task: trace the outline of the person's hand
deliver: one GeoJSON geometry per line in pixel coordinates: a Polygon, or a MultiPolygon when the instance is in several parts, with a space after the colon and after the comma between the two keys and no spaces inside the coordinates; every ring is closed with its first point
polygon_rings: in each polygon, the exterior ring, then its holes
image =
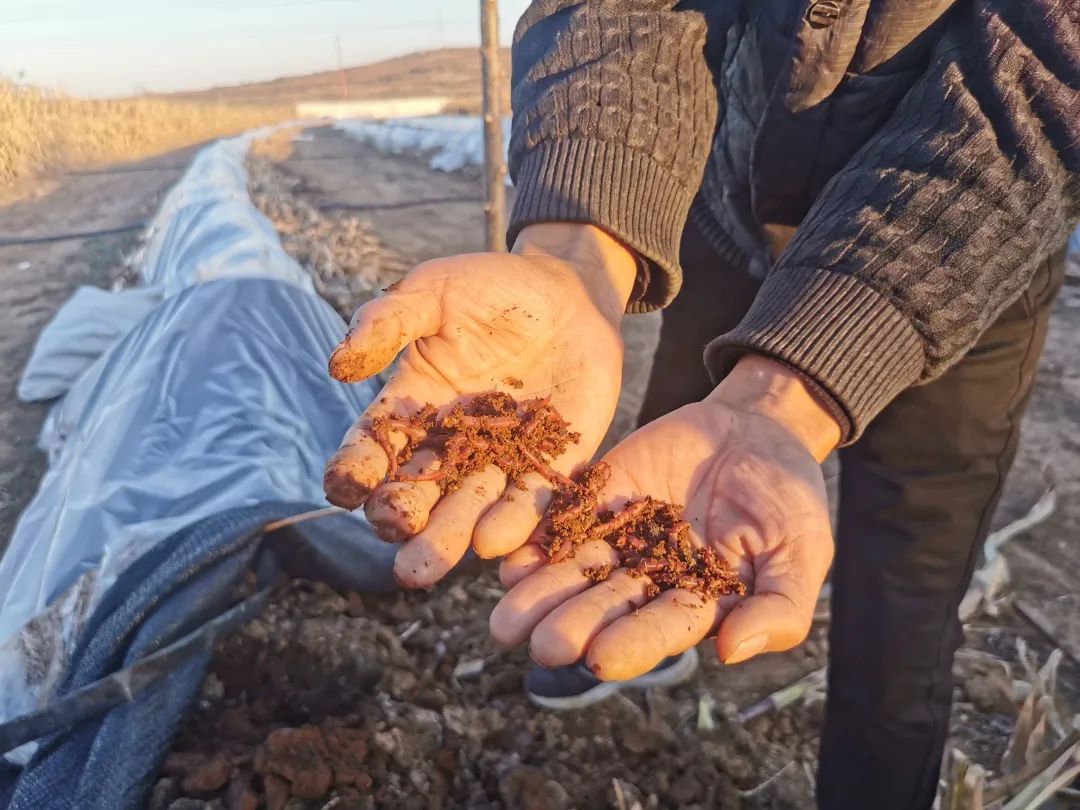
{"type": "Polygon", "coordinates": [[[818,594],[831,563],[833,547],[824,483],[819,463],[839,439],[839,427],[794,374],[776,362],[747,356],[705,401],[686,406],[643,427],[614,448],[605,458],[612,471],[604,492],[612,508],[643,494],[684,506],[694,542],[710,546],[733,567],[747,587],[747,595],[708,601],[690,591],[674,589],[647,600],[648,580],[617,569],[597,585],[583,572],[619,562],[616,551],[602,540],[581,545],[573,557],[551,565],[537,542],[525,545],[504,559],[500,575],[509,589],[490,617],[494,640],[506,646],[529,642],[532,659],[546,667],[565,665],[584,659],[597,678],[623,681],[648,671],[666,657],[680,653],[715,632],[718,655],[726,663],[737,663],[762,652],[785,650],[801,642],[808,632],[818,594]]]}
{"type": "MultiPolygon", "coordinates": [[[[406,415],[428,403],[443,408],[482,392],[502,390],[520,400],[546,396],[581,438],[550,465],[564,476],[593,455],[612,420],[620,388],[623,352],[619,324],[636,277],[636,261],[632,254],[604,232],[587,225],[550,224],[527,227],[516,242],[513,254],[476,254],[431,261],[414,269],[383,296],[363,305],[354,316],[350,331],[330,359],[330,373],[341,382],[358,382],[381,371],[406,349],[382,392],[351,429],[327,467],[323,485],[330,503],[354,510],[364,504],[367,517],[384,540],[406,541],[396,556],[395,573],[403,586],[430,587],[443,577],[472,545],[481,557],[501,556],[525,543],[551,498],[550,485],[539,473],[526,474],[520,487],[508,485],[502,472],[493,465],[468,478],[460,488],[443,497],[434,481],[382,483],[388,469],[388,457],[368,431],[372,418],[387,414],[406,415]]],[[[432,454],[420,450],[401,470],[413,475],[431,464],[432,454]]]]}

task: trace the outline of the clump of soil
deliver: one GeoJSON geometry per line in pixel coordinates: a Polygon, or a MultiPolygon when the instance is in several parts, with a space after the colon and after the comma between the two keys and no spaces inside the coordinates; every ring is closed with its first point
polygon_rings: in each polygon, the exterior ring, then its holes
{"type": "Polygon", "coordinates": [[[479,395],[462,404],[456,405],[440,418],[434,405],[426,405],[408,417],[381,416],[372,421],[371,432],[390,459],[387,481],[437,481],[444,493],[457,489],[464,478],[494,463],[512,480],[518,482],[527,472],[536,471],[553,482],[574,484],[550,467],[550,461],[564,453],[568,445],[579,441],[580,435],[571,431],[568,424],[547,399],[532,399],[519,404],[507,393],[494,392],[479,395]],[[400,465],[410,459],[415,451],[422,448],[434,451],[438,461],[429,470],[411,476],[400,473],[400,465]],[[405,437],[405,445],[396,451],[390,435],[394,431],[405,437]]]}
{"type": "MultiPolygon", "coordinates": [[[[550,482],[557,492],[545,518],[548,557],[552,563],[568,558],[583,543],[599,540],[610,544],[619,554],[619,566],[635,576],[650,578],[649,596],[674,588],[690,590],[709,600],[725,594],[744,594],[745,588],[729,565],[708,548],[697,546],[690,540],[690,526],[682,517],[682,507],[647,496],[630,501],[618,511],[600,509],[600,494],[611,473],[603,462],[585,468],[573,480],[553,469],[550,463],[580,438],[547,399],[531,399],[520,404],[510,395],[499,391],[475,396],[442,415],[429,403],[408,416],[381,416],[374,419],[369,429],[390,460],[386,481],[437,481],[444,493],[458,488],[466,477],[493,464],[519,485],[526,472],[537,472],[550,482]],[[432,451],[436,460],[425,471],[412,475],[402,473],[401,468],[420,448],[432,451]],[[395,446],[392,433],[405,439],[395,446]]],[[[613,567],[605,566],[585,572],[597,582],[607,578],[613,567]]]]}
{"type": "Polygon", "coordinates": [[[255,753],[254,770],[261,778],[270,804],[286,803],[292,797],[304,799],[320,799],[333,788],[355,794],[371,790],[372,780],[365,767],[368,751],[368,736],[362,731],[325,722],[321,726],[307,725],[295,728],[284,728],[273,730],[255,753]]]}
{"type": "MultiPolygon", "coordinates": [[[[219,646],[199,699],[187,718],[156,788],[149,810],[355,810],[384,807],[404,810],[528,808],[535,810],[618,807],[617,795],[644,808],[807,808],[809,784],[799,768],[784,791],[770,789],[751,801],[740,796],[738,788],[752,788],[793,759],[793,749],[761,740],[714,709],[715,728],[697,730],[701,694],[729,695],[733,686],[712,656],[692,681],[666,692],[633,693],[575,712],[551,714],[528,703],[521,681],[530,663],[526,651],[496,651],[488,639],[487,618],[501,593],[495,573],[479,566],[460,572],[436,592],[362,596],[303,581],[283,583],[262,615],[219,646]]],[[[771,688],[771,673],[753,678],[757,693],[771,688]]],[[[796,755],[812,763],[812,749],[796,755]]],[[[809,665],[801,657],[794,665],[799,671],[809,665]]]]}
{"type": "MultiPolygon", "coordinates": [[[[602,462],[584,469],[573,486],[564,486],[557,491],[546,517],[547,553],[552,563],[572,555],[575,549],[584,543],[598,540],[606,542],[619,552],[619,566],[633,575],[650,579],[648,594],[651,598],[665,590],[676,588],[690,590],[709,600],[728,594],[744,594],[746,589],[733,570],[709,548],[697,546],[690,540],[690,525],[682,518],[683,508],[648,496],[631,500],[617,512],[598,508],[600,493],[610,474],[609,468],[602,462]]],[[[602,581],[610,574],[611,566],[586,571],[593,580],[602,581]]]]}

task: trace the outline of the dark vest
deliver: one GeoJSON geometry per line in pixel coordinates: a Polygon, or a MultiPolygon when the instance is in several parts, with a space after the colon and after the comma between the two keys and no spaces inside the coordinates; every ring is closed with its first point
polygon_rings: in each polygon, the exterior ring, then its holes
{"type": "Polygon", "coordinates": [[[925,68],[949,8],[966,0],[753,0],[704,4],[710,27],[705,51],[719,83],[720,111],[717,133],[702,185],[711,204],[699,199],[694,214],[704,230],[729,236],[748,258],[751,272],[760,277],[788,240],[830,178],[878,131],[925,68]]]}

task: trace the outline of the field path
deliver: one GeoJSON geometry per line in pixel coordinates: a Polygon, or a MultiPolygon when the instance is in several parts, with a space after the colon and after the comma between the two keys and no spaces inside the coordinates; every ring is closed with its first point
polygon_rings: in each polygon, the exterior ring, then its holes
{"type": "MultiPolygon", "coordinates": [[[[108,286],[111,271],[118,269],[126,252],[136,245],[138,230],[109,235],[47,243],[0,246],[0,392],[0,551],[6,546],[17,517],[34,492],[45,465],[44,456],[36,450],[36,438],[48,405],[19,403],[15,395],[16,386],[37,335],[57,309],[79,284],[108,286]]],[[[164,194],[177,181],[198,147],[191,147],[135,163],[69,174],[52,183],[37,197],[19,200],[0,208],[0,240],[65,233],[107,230],[151,217],[164,194]]]]}

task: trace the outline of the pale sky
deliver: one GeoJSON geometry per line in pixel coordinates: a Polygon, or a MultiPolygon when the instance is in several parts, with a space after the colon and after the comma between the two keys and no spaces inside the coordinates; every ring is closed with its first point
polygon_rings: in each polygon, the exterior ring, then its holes
{"type": "MultiPolygon", "coordinates": [[[[1,0],[0,5],[0,76],[82,95],[124,95],[144,90],[159,91],[200,88],[336,68],[335,35],[340,35],[343,60],[347,67],[409,52],[447,46],[476,45],[479,41],[479,0],[140,0],[1,0]]],[[[500,0],[501,44],[508,45],[516,22],[529,0],[500,0]]]]}

